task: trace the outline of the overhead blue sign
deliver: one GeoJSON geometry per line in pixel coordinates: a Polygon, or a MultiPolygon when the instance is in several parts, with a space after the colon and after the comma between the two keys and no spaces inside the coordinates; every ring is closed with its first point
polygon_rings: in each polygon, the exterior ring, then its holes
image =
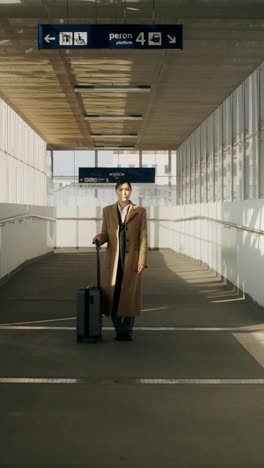
{"type": "Polygon", "coordinates": [[[109,24],[111,25],[101,24],[95,24],[91,25],[83,24],[38,24],[38,45],[39,49],[110,49],[182,49],[183,45],[182,32],[182,25],[157,25],[155,24],[149,25],[109,24]]]}
{"type": "Polygon", "coordinates": [[[155,168],[101,168],[79,167],[79,183],[86,184],[111,184],[115,183],[121,179],[126,178],[132,183],[155,183],[155,168]]]}

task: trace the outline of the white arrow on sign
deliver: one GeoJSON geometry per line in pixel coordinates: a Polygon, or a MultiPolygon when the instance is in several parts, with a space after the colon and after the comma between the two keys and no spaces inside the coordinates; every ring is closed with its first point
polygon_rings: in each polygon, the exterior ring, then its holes
{"type": "Polygon", "coordinates": [[[47,43],[51,43],[49,42],[56,39],[56,38],[49,35],[51,34],[47,34],[44,39],[47,43]]]}
{"type": "Polygon", "coordinates": [[[167,36],[169,39],[169,43],[174,43],[175,45],[176,41],[176,37],[174,35],[173,37],[168,34],[167,36]]]}

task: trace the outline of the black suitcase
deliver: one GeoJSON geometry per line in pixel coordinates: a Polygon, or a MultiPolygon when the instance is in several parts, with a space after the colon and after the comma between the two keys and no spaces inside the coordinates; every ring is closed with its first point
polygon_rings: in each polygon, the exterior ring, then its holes
{"type": "Polygon", "coordinates": [[[100,286],[100,273],[99,242],[96,240],[97,270],[97,286],[92,286],[82,287],[77,290],[77,300],[76,323],[77,342],[88,342],[97,343],[98,341],[102,341],[102,292],[100,286]]]}

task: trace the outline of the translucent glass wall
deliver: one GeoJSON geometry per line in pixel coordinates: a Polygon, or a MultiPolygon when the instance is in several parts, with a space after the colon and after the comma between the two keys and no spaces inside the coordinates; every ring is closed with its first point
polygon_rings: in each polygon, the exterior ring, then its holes
{"type": "Polygon", "coordinates": [[[0,203],[8,203],[38,205],[46,205],[47,194],[46,181],[46,161],[47,157],[46,148],[46,143],[16,114],[4,101],[0,99],[0,203]]]}
{"type": "Polygon", "coordinates": [[[104,206],[109,203],[114,203],[116,200],[116,195],[112,186],[95,188],[89,187],[80,187],[78,183],[78,168],[81,167],[127,167],[131,168],[144,167],[155,167],[156,173],[155,184],[133,184],[133,202],[139,204],[146,206],[175,206],[176,202],[176,151],[145,151],[127,150],[123,151],[109,150],[102,150],[90,151],[54,151],[52,156],[53,160],[53,182],[49,192],[49,204],[55,206],[87,206],[88,204],[96,206],[104,206]]]}
{"type": "Polygon", "coordinates": [[[81,167],[126,167],[133,168],[142,167],[146,168],[151,167],[155,167],[156,171],[156,185],[176,185],[176,152],[162,151],[124,151],[104,150],[90,151],[53,151],[53,158],[54,162],[53,167],[53,173],[54,177],[78,177],[78,168],[81,167]]]}
{"type": "Polygon", "coordinates": [[[177,203],[182,205],[220,201],[231,201],[264,198],[264,63],[211,115],[178,149],[177,154],[177,203]]]}

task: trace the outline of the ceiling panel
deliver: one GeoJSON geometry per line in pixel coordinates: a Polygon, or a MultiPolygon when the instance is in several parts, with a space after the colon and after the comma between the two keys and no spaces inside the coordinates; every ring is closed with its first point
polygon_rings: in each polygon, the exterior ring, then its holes
{"type": "Polygon", "coordinates": [[[255,0],[210,0],[136,0],[132,1],[108,0],[35,0],[22,0],[20,4],[5,5],[0,1],[0,96],[45,139],[50,148],[92,148],[96,145],[134,145],[139,149],[176,149],[207,116],[211,114],[240,83],[251,74],[264,59],[264,2],[255,0]],[[155,23],[173,24],[182,23],[184,28],[183,50],[126,50],[61,50],[37,50],[37,23],[68,23],[123,23],[144,24],[155,23]],[[151,85],[151,93],[75,93],[74,86],[86,84],[101,85],[133,85],[144,84],[151,85]],[[91,121],[83,119],[85,114],[123,116],[136,114],[143,115],[143,119],[138,121],[91,121]],[[120,134],[113,140],[108,136],[92,137],[92,133],[109,134],[120,134]],[[137,138],[126,139],[120,135],[135,133],[137,138]]]}

